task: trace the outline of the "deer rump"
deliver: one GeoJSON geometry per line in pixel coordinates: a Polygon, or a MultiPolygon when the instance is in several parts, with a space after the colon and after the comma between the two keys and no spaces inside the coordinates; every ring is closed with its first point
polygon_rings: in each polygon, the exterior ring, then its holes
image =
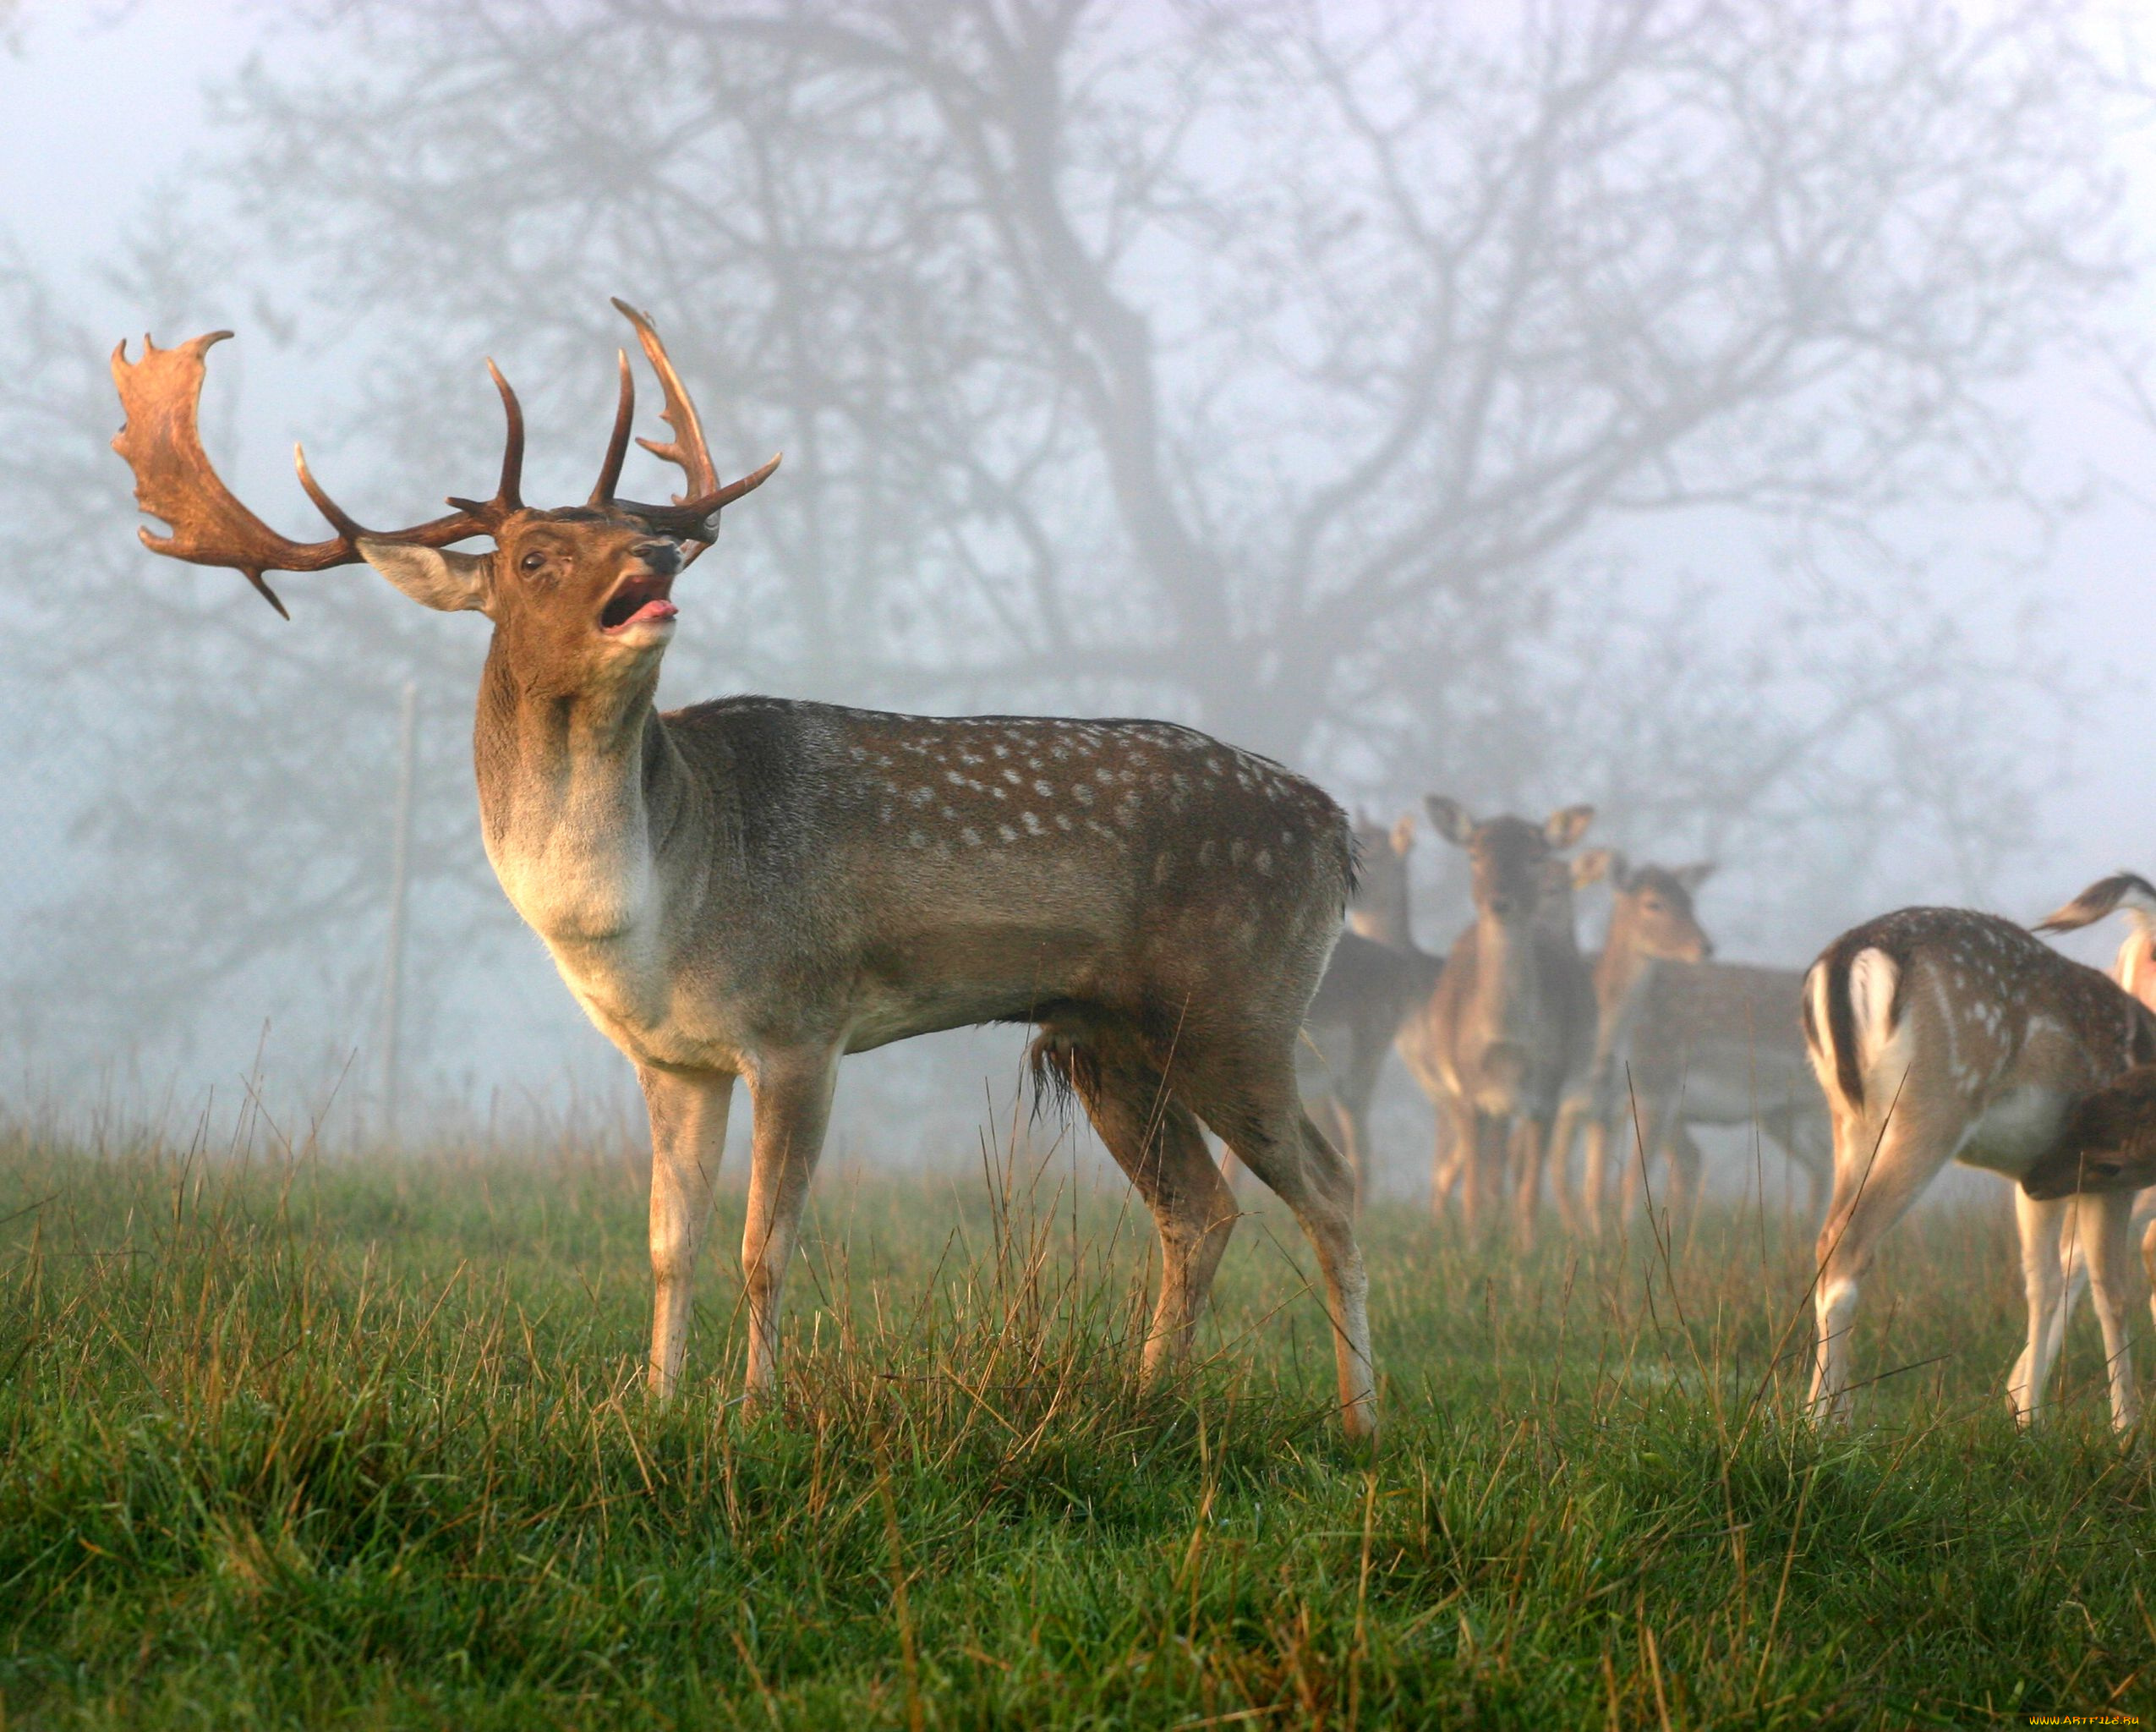
{"type": "MultiPolygon", "coordinates": [[[[1889,1115],[1906,1107],[1901,1091],[1921,1065],[1940,1061],[1935,1046],[1946,1045],[1949,1077],[1972,1100],[1984,1093],[1995,1098],[1973,1118],[1954,1151],[1954,1159],[2004,1173],[2035,1200],[2135,1190],[2156,1182],[2156,1031],[2137,1003],[2100,972],[2060,955],[2008,920],[1980,916],[1999,971],[1984,984],[1997,986],[2014,974],[2038,978],[2072,1022],[2094,1028],[2117,1022],[2117,1070],[2107,1076],[2088,1066],[2106,1044],[2099,1038],[2083,1045],[2081,1066],[2042,1066],[2045,1084],[2016,1081],[2016,1072],[2038,1070],[2024,1043],[2011,1041],[1985,1060],[1963,1055],[1914,1026],[1916,1004],[1941,997],[1926,975],[1941,965],[1923,951],[1929,917],[1961,913],[1912,907],[1846,934],[1814,966],[1803,996],[1802,1023],[1820,1084],[1844,1113],[1860,1116],[1870,1107],[1889,1115]]],[[[1953,984],[1958,995],[1974,984],[1957,973],[1953,984]]]]}

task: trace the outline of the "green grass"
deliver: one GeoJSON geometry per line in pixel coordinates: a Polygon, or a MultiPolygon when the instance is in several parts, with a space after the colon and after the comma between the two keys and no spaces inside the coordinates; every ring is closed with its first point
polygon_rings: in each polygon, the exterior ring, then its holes
{"type": "Polygon", "coordinates": [[[1999,1394],[2021,1327],[2004,1211],[1941,1212],[1904,1224],[1869,1285],[1859,1354],[1861,1428],[1822,1439],[1796,1422],[1807,1255],[1800,1236],[1731,1209],[1666,1258],[1646,1236],[1594,1251],[1553,1239],[1531,1258],[1478,1251],[1405,1209],[1380,1209],[1366,1230],[1387,1430],[1374,1456],[1348,1445],[1327,1416],[1330,1352],[1293,1223],[1255,1203],[1224,1269],[1202,1362],[1172,1387],[1141,1390],[1132,1378],[1151,1233],[1121,1194],[988,1175],[902,1183],[827,1175],[790,1294],[787,1389],[777,1411],[731,1402],[742,1334],[732,1302],[741,1194],[723,1198],[685,1400],[654,1411],[634,1376],[648,1315],[640,1175],[621,1156],[446,1154],[430,1160],[212,1163],[149,1148],[97,1155],[16,1135],[0,1151],[0,1691],[6,1726],[1971,1726],[2065,1711],[2156,1712],[2156,1505],[2147,1452],[2109,1439],[2088,1326],[2077,1335],[2062,1422],[2037,1440],[2015,1435],[1999,1394]]]}

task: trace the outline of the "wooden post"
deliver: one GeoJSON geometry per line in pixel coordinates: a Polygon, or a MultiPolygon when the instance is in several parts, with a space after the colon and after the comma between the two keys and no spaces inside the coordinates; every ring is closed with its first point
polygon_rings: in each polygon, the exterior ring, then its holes
{"type": "Polygon", "coordinates": [[[380,1084],[382,1125],[386,1140],[395,1143],[398,1126],[402,1009],[411,835],[416,770],[417,682],[408,679],[402,689],[397,782],[393,826],[392,866],[384,981],[380,1084]]]}

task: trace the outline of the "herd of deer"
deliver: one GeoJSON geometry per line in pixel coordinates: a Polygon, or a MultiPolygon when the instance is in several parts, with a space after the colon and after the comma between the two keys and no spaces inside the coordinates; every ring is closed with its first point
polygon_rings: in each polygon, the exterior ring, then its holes
{"type": "Polygon", "coordinates": [[[1801,977],[1793,972],[1715,962],[1693,900],[1710,865],[1632,867],[1620,852],[1598,848],[1565,857],[1595,816],[1586,806],[1561,809],[1540,827],[1511,815],[1477,823],[1456,802],[1432,796],[1425,803],[1431,826],[1469,855],[1475,918],[1442,958],[1415,945],[1409,922],[1408,874],[1416,824],[1354,825],[1362,868],[1343,934],[1307,1016],[1306,1088],[1322,1105],[1359,1179],[1369,1168],[1368,1111],[1386,1050],[1395,1050],[1439,1113],[1431,1203],[1442,1214],[1456,1192],[1471,1230],[1505,1203],[1523,1242],[1534,1236],[1546,1168],[1567,1228],[1598,1226],[1620,1171],[1622,1214],[1628,1220],[1658,1167],[1669,1170],[1666,1203],[1680,1219],[1697,1199],[1703,1160],[1691,1126],[1756,1124],[1809,1178],[1813,1214],[1823,1203],[1831,1165],[1830,1131],[1796,1017],[1801,977]],[[1583,953],[1576,933],[1574,891],[1606,880],[1612,892],[1606,942],[1597,956],[1583,953]],[[1584,1139],[1584,1167],[1574,1179],[1571,1155],[1584,1139]],[[1634,1158],[1613,1165],[1612,1149],[1630,1149],[1634,1158]]]}
{"type": "Polygon", "coordinates": [[[366,562],[413,600],[492,622],[473,737],[484,843],[503,888],[587,1012],[637,1068],[652,1127],[653,1390],[676,1388],[735,1082],[746,1081],[754,1111],[743,1266],[751,1392],[774,1385],[780,1295],[843,1055],[933,1030],[993,1021],[1032,1023],[1036,1077],[1077,1100],[1156,1218],[1163,1274],[1144,1357],[1149,1374],[1186,1351],[1238,1212],[1202,1126],[1290,1207],[1316,1251],[1333,1333],[1343,1422],[1360,1435],[1376,1422],[1365,1270],[1354,1230],[1371,1091],[1389,1046],[1437,1104],[1445,1134],[1434,1188],[1480,1225],[1505,1203],[1522,1235],[1533,1229],[1547,1165],[1569,1224],[1600,1221],[1618,1148],[1628,1192],[1666,1161],[1677,1209],[1699,1192],[1698,1125],[1754,1124],[1830,1195],[1819,1241],[1814,1414],[1847,1415],[1848,1334],[1860,1279],[1880,1237],[1950,1159],[2014,1177],[2030,1319],[2009,1397],[2024,1420],[2036,1417],[2075,1291],[2087,1275],[2107,1345],[2115,1422],[2137,1417],[2127,1346],[2133,1195],[2156,1177],[2155,890],[2124,874],[2094,886],[2046,924],[2064,929],[2127,907],[2137,921],[2117,981],[2063,957],[2007,921],[1962,910],[1907,909],[1845,934],[1805,975],[1713,962],[1691,900],[1707,868],[1633,867],[1608,851],[1572,853],[1593,814],[1570,807],[1539,825],[1431,799],[1429,821],[1470,859],[1476,918],[1441,962],[1412,940],[1405,869],[1414,826],[1357,831],[1326,792],[1269,761],[1169,723],[1008,717],[925,718],[752,697],[660,714],[653,702],[680,572],[715,540],[719,512],[778,466],[721,485],[696,411],[648,319],[618,301],[662,386],[668,442],[639,441],[686,476],[685,495],[663,506],[616,496],[635,410],[629,360],[599,479],[584,506],[544,510],[522,501],[523,413],[492,363],[509,430],[495,496],[406,529],[364,530],[297,463],[301,485],[337,533],[305,544],[270,530],[216,477],[196,429],[207,350],[227,332],[112,362],[140,507],[170,526],[153,551],[240,571],[282,612],[263,575],[366,562]],[[1614,893],[1606,943],[1590,962],[1574,935],[1573,891],[1601,877],[1614,893]],[[1313,1045],[1333,1058],[1318,1082],[1339,1147],[1305,1113],[1297,1061],[1313,1045]]]}

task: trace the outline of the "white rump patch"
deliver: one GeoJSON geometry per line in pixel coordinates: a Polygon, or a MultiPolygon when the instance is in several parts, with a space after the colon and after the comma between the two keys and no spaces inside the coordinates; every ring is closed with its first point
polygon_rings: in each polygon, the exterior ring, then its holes
{"type": "Polygon", "coordinates": [[[1868,1077],[1895,1038],[1891,1018],[1893,1000],[1900,977],[1899,967],[1885,951],[1869,947],[1853,957],[1849,972],[1848,991],[1858,1049],[1857,1057],[1859,1072],[1868,1077]]]}

